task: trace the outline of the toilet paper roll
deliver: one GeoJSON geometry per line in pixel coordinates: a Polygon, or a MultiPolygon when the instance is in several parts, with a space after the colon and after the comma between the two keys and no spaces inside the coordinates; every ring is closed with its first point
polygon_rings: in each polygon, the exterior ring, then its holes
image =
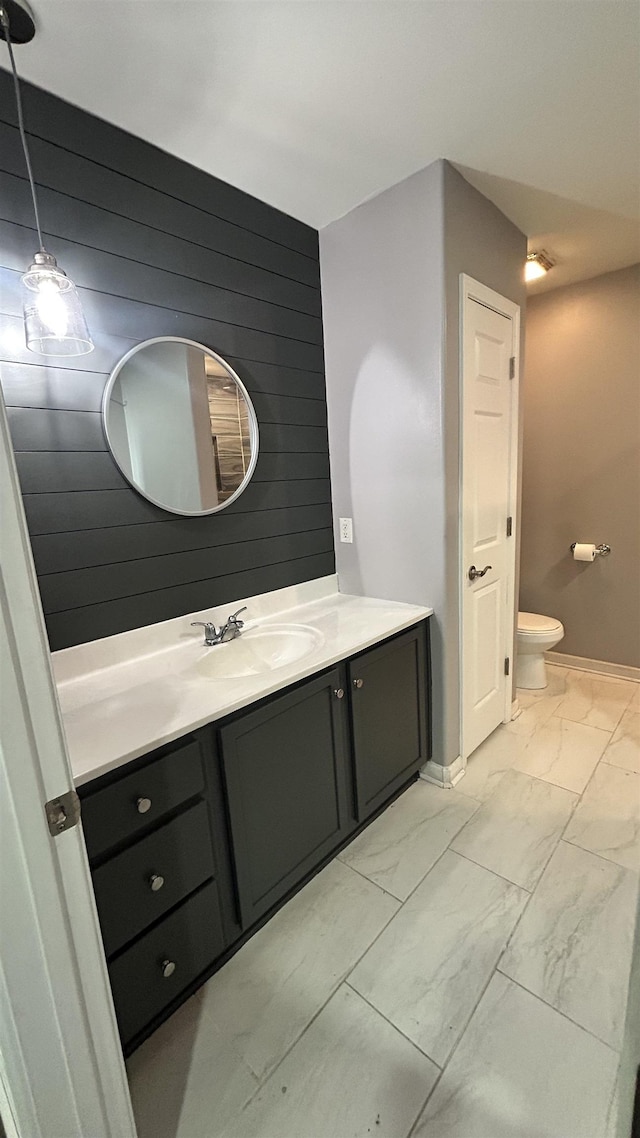
{"type": "Polygon", "coordinates": [[[586,543],[575,543],[573,551],[573,556],[576,561],[587,562],[591,562],[595,560],[596,554],[596,547],[594,544],[586,543]]]}

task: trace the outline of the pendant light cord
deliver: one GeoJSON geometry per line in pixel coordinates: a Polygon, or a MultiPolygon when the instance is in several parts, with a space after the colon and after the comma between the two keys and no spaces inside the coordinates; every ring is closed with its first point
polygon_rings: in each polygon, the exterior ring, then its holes
{"type": "Polygon", "coordinates": [[[43,242],[35,186],[25,131],[20,87],[11,38],[8,13],[4,7],[0,6],[0,23],[4,30],[11,64],[17,110],[18,124],[31,191],[36,227],[41,252],[46,252],[43,242]]]}

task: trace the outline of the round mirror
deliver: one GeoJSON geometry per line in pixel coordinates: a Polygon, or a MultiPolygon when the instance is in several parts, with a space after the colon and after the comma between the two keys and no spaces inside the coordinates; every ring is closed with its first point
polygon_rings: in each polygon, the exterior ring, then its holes
{"type": "Polygon", "coordinates": [[[173,513],[189,515],[209,514],[225,508],[243,492],[253,474],[258,454],[258,427],[254,409],[245,387],[231,367],[213,351],[197,343],[176,337],[161,337],[142,342],[125,355],[115,367],[106,386],[103,403],[103,421],[108,445],[121,472],[137,491],[153,503],[173,513]]]}

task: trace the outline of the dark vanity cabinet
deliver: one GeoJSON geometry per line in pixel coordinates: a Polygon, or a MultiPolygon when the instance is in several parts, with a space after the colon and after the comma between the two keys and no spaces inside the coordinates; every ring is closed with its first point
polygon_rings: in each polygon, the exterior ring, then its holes
{"type": "Polygon", "coordinates": [[[426,641],[424,624],[359,655],[242,715],[220,730],[219,737],[231,826],[232,848],[242,925],[246,928],[283,897],[412,777],[428,759],[426,641]]]}
{"type": "Polygon", "coordinates": [[[403,788],[429,758],[429,687],[428,620],[334,666],[80,788],[82,819],[118,1022],[125,1052],[130,1052],[235,951],[256,928],[403,788]]]}

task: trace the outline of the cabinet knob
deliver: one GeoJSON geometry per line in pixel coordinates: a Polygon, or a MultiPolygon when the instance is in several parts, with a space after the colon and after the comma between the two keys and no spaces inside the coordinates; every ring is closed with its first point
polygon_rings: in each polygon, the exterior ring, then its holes
{"type": "Polygon", "coordinates": [[[150,810],[152,803],[151,799],[147,797],[138,797],[136,804],[137,811],[141,814],[145,814],[150,810]]]}
{"type": "Polygon", "coordinates": [[[165,880],[162,875],[153,873],[149,878],[149,883],[151,890],[155,892],[159,891],[164,886],[165,880]]]}
{"type": "Polygon", "coordinates": [[[174,973],[176,968],[176,964],[171,960],[165,958],[161,965],[162,974],[164,978],[170,978],[174,973]]]}
{"type": "Polygon", "coordinates": [[[334,689],[334,695],[335,695],[337,699],[342,699],[344,696],[344,689],[341,687],[334,689]]]}
{"type": "Polygon", "coordinates": [[[361,678],[357,678],[353,680],[353,687],[357,689],[361,689],[364,685],[364,680],[361,678]]]}

